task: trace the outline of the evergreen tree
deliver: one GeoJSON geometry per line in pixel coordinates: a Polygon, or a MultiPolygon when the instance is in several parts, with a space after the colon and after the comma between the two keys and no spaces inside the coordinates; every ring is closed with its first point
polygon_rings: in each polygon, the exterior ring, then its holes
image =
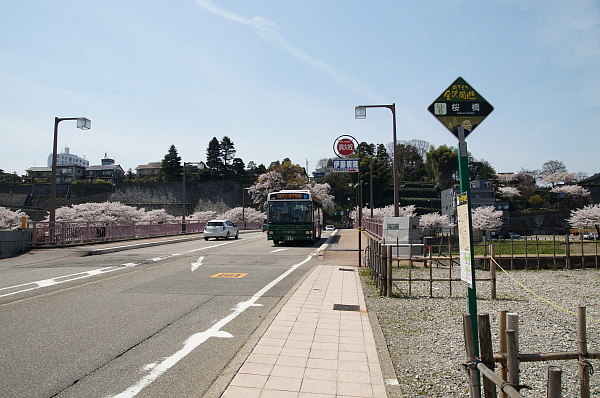
{"type": "Polygon", "coordinates": [[[164,157],[162,161],[161,168],[161,175],[164,181],[177,181],[181,180],[182,173],[181,158],[178,154],[176,147],[172,144],[167,153],[164,157]]]}
{"type": "Polygon", "coordinates": [[[429,175],[435,184],[437,186],[441,189],[446,189],[452,186],[457,181],[458,165],[458,152],[455,148],[442,145],[436,148],[432,145],[426,156],[426,168],[429,175]]]}
{"type": "Polygon", "coordinates": [[[220,143],[220,148],[219,148],[221,163],[223,167],[223,177],[226,179],[230,178],[233,173],[233,169],[232,164],[235,157],[236,151],[234,147],[234,144],[228,136],[224,136],[220,143]]]}
{"type": "Polygon", "coordinates": [[[418,148],[409,143],[402,143],[397,145],[398,171],[399,180],[404,181],[418,181],[426,175],[424,158],[422,157],[418,148]]]}
{"type": "Polygon", "coordinates": [[[212,177],[218,177],[222,171],[224,167],[221,158],[221,146],[219,142],[216,137],[213,137],[209,143],[206,153],[206,158],[207,160],[206,165],[209,170],[212,177]]]}

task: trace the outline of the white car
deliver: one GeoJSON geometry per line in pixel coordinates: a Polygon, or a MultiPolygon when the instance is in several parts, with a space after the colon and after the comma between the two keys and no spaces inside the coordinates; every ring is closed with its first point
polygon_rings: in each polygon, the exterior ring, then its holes
{"type": "Polygon", "coordinates": [[[333,231],[335,230],[335,226],[333,225],[326,225],[325,228],[326,231],[333,231]]]}
{"type": "Polygon", "coordinates": [[[210,238],[216,238],[214,239],[222,238],[227,239],[231,237],[238,239],[239,235],[238,227],[229,220],[211,220],[207,222],[203,232],[204,234],[204,239],[207,240],[210,238]]]}

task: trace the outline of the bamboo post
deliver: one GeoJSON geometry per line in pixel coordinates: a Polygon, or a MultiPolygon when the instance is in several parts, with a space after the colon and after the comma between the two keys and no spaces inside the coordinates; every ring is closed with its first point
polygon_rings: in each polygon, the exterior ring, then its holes
{"type": "Polygon", "coordinates": [[[519,348],[518,344],[519,340],[519,331],[518,318],[518,314],[514,313],[507,313],[507,320],[506,329],[509,330],[513,330],[515,333],[515,340],[517,345],[516,347],[518,353],[519,348]]]}
{"type": "Polygon", "coordinates": [[[390,247],[386,247],[388,260],[386,269],[387,271],[387,288],[386,286],[387,293],[387,297],[391,298],[392,296],[392,283],[393,279],[392,268],[393,263],[392,252],[392,248],[390,247]]]}
{"type": "Polygon", "coordinates": [[[519,373],[518,348],[518,342],[517,335],[515,330],[506,330],[507,346],[507,357],[508,377],[508,381],[511,385],[515,386],[519,386],[519,373]]]}
{"type": "Polygon", "coordinates": [[[487,252],[487,237],[484,232],[483,239],[483,253],[484,257],[487,257],[488,253],[487,252]]]}
{"type": "Polygon", "coordinates": [[[588,355],[586,331],[586,307],[579,305],[577,313],[577,325],[578,343],[579,357],[580,379],[580,394],[581,398],[590,398],[590,364],[587,360],[588,355]]]}
{"type": "Polygon", "coordinates": [[[381,253],[380,276],[381,280],[380,291],[380,295],[387,296],[387,275],[388,253],[387,246],[381,246],[381,253]]]}
{"type": "Polygon", "coordinates": [[[409,283],[408,291],[408,295],[411,296],[412,296],[412,260],[409,264],[408,273],[408,280],[409,278],[408,285],[409,283]]]}
{"type": "MultiPolygon", "coordinates": [[[[433,270],[432,263],[430,263],[429,270],[429,297],[432,298],[433,296],[433,270]]],[[[431,257],[431,250],[430,252],[430,259],[431,257]]]]}
{"type": "Polygon", "coordinates": [[[512,271],[514,268],[514,241],[512,237],[512,235],[510,239],[511,245],[511,260],[510,265],[512,271]]]}
{"type": "Polygon", "coordinates": [[[569,271],[571,269],[570,252],[570,246],[569,235],[568,232],[565,236],[565,257],[566,267],[569,271]]]}
{"type": "Polygon", "coordinates": [[[512,387],[508,385],[503,384],[504,381],[497,376],[494,372],[486,367],[482,362],[477,365],[478,370],[488,378],[494,382],[497,386],[501,387],[503,393],[508,397],[513,398],[522,398],[522,396],[517,390],[512,387]]]}
{"type": "Polygon", "coordinates": [[[584,245],[583,234],[580,234],[581,238],[581,262],[582,260],[581,267],[583,269],[585,269],[585,250],[584,245]]]}
{"type": "Polygon", "coordinates": [[[528,269],[528,241],[527,236],[524,236],[525,248],[525,269],[528,269]]]}
{"type": "MultiPolygon", "coordinates": [[[[476,360],[474,348],[474,340],[473,327],[470,314],[463,314],[463,328],[467,361],[468,364],[472,364],[476,360]]],[[[467,371],[469,375],[469,384],[470,398],[481,398],[478,373],[477,370],[474,366],[468,366],[467,371]]]]}
{"type": "Polygon", "coordinates": [[[496,300],[496,264],[494,260],[495,256],[495,248],[497,248],[493,245],[490,245],[490,257],[491,255],[490,264],[490,275],[491,295],[492,299],[496,300]]]}
{"type": "Polygon", "coordinates": [[[540,262],[539,247],[539,239],[537,234],[536,236],[536,249],[537,265],[537,269],[540,270],[541,266],[540,262]]]}
{"type": "MultiPolygon", "coordinates": [[[[499,329],[498,333],[499,337],[499,354],[506,356],[507,351],[506,334],[506,318],[507,310],[501,310],[499,313],[499,329]]],[[[500,371],[499,373],[502,380],[507,381],[507,367],[501,363],[500,366],[500,371]]],[[[503,391],[500,391],[500,398],[508,398],[507,394],[503,391]]]]}
{"type": "MultiPolygon", "coordinates": [[[[480,314],[478,317],[478,324],[480,348],[480,359],[490,370],[494,370],[494,359],[489,314],[480,314]]],[[[483,377],[483,382],[484,398],[497,398],[495,383],[486,377],[483,377]]]]}
{"type": "Polygon", "coordinates": [[[561,386],[562,368],[554,366],[549,366],[548,371],[547,398],[562,398],[562,384],[561,386]]]}
{"type": "Polygon", "coordinates": [[[453,259],[452,252],[453,248],[450,236],[448,236],[448,240],[449,258],[449,284],[450,296],[452,296],[452,277],[453,259]]]}
{"type": "Polygon", "coordinates": [[[553,235],[553,266],[555,270],[557,266],[556,242],[556,235],[553,235]]]}

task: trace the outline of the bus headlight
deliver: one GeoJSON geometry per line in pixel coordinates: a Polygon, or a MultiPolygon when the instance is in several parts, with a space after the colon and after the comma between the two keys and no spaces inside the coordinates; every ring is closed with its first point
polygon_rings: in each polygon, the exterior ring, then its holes
{"type": "Polygon", "coordinates": [[[310,235],[312,235],[313,231],[311,231],[307,230],[306,232],[305,230],[305,234],[310,235]]]}

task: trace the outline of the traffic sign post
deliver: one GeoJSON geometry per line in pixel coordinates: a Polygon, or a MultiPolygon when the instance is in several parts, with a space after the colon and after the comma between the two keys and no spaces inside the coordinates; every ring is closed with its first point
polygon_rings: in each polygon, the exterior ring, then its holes
{"type": "MultiPolygon", "coordinates": [[[[429,112],[441,122],[459,141],[458,150],[458,157],[461,194],[458,197],[457,209],[459,218],[459,235],[461,271],[461,279],[467,283],[467,309],[470,315],[473,334],[474,345],[473,350],[475,357],[479,356],[479,345],[478,332],[476,286],[472,232],[470,184],[466,138],[494,109],[480,94],[460,76],[428,107],[429,112]]],[[[481,394],[480,384],[478,387],[478,394],[481,394]]]]}

